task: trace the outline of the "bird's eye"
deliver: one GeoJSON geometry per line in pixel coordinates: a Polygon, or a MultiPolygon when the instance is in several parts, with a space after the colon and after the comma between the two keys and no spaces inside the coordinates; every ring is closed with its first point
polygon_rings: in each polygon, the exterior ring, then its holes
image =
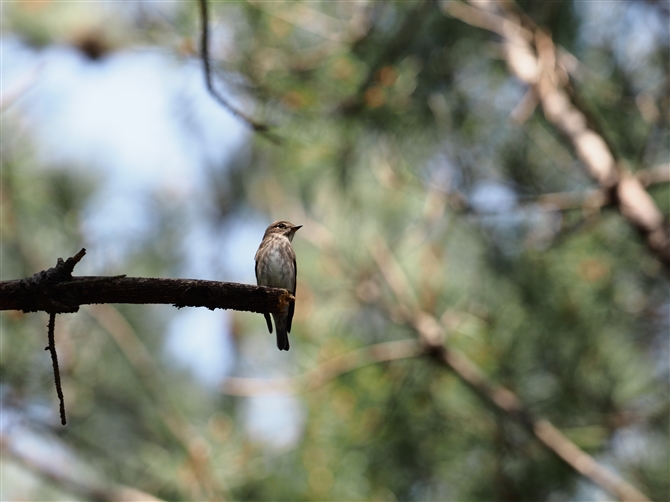
{"type": "Polygon", "coordinates": [[[285,229],[286,227],[286,225],[282,223],[280,223],[279,225],[278,223],[278,228],[285,229]]]}

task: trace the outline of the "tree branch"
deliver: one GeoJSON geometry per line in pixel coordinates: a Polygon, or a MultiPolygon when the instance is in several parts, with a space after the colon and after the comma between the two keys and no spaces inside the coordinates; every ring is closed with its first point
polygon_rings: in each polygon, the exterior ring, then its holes
{"type": "Polygon", "coordinates": [[[65,408],[60,376],[59,367],[55,345],[55,321],[56,313],[50,313],[48,327],[48,346],[44,349],[49,351],[51,356],[54,375],[54,380],[58,398],[59,398],[60,412],[61,424],[65,426],[67,422],[66,419],[65,408]]]}
{"type": "Polygon", "coordinates": [[[397,300],[396,314],[401,315],[407,326],[415,331],[425,353],[441,366],[448,368],[464,383],[469,387],[489,406],[497,412],[518,423],[534,436],[547,448],[553,452],[570,467],[605,490],[615,495],[622,501],[639,502],[650,500],[632,485],[596,461],[593,457],[582,450],[547,420],[535,417],[513,392],[489,379],[486,374],[463,353],[446,347],[444,343],[446,333],[443,326],[430,314],[417,306],[406,307],[415,304],[409,295],[408,282],[395,258],[386,244],[380,240],[375,247],[371,249],[371,253],[381,273],[397,300]]]}
{"type": "Polygon", "coordinates": [[[662,164],[653,167],[636,171],[635,175],[643,186],[646,187],[657,184],[670,182],[670,162],[662,164]]]}
{"type": "Polygon", "coordinates": [[[274,379],[267,379],[228,377],[222,382],[221,392],[228,395],[243,396],[252,396],[273,394],[290,395],[311,391],[335,379],[341,375],[371,364],[388,361],[417,357],[421,355],[421,346],[414,340],[403,340],[399,341],[381,343],[348,352],[328,360],[316,367],[304,373],[290,378],[274,379]]]}
{"type": "MultiPolygon", "coordinates": [[[[418,336],[418,346],[413,349],[398,347],[398,355],[404,351],[406,358],[423,354],[450,371],[479,397],[483,403],[508,420],[518,423],[531,434],[546,448],[554,453],[573,470],[624,501],[649,502],[648,498],[635,487],[599,463],[569,439],[547,420],[534,416],[515,393],[492,380],[464,354],[445,345],[446,334],[444,326],[420,304],[409,280],[384,239],[380,237],[371,240],[369,251],[380,273],[396,300],[394,304],[387,300],[380,300],[380,294],[358,294],[361,301],[376,304],[391,318],[403,323],[418,336]]],[[[254,395],[266,393],[301,392],[306,387],[298,387],[310,376],[309,372],[295,378],[278,380],[235,379],[229,388],[224,380],[222,392],[238,395],[254,395]]],[[[337,253],[335,236],[317,222],[311,222],[310,227],[319,231],[307,235],[310,240],[342,273],[350,264],[337,253]]],[[[362,366],[347,363],[360,360],[356,350],[353,354],[345,354],[325,363],[311,371],[317,371],[331,365],[340,372],[329,373],[332,378],[362,366]]],[[[310,219],[296,207],[295,212],[301,215],[300,221],[310,219]]],[[[371,356],[370,363],[378,362],[371,356]]],[[[378,361],[391,360],[380,357],[378,361]]],[[[390,343],[407,343],[407,341],[390,343]]]]}
{"type": "Polygon", "coordinates": [[[599,184],[601,189],[610,193],[613,203],[625,219],[636,228],[644,238],[648,247],[666,266],[670,267],[670,231],[659,208],[644,188],[642,180],[628,172],[619,165],[603,137],[588,126],[587,116],[572,103],[565,88],[569,80],[567,72],[560,65],[560,56],[550,36],[544,31],[532,25],[530,29],[522,22],[525,18],[516,8],[513,2],[498,2],[500,12],[494,12],[495,4],[490,2],[465,4],[461,2],[446,2],[442,4],[445,13],[468,24],[494,32],[503,38],[506,61],[510,72],[530,87],[542,107],[546,119],[567,138],[577,156],[584,165],[588,174],[599,184]]]}
{"type": "Polygon", "coordinates": [[[218,308],[263,313],[279,312],[295,298],[284,289],[233,283],[202,280],[146,278],[118,276],[72,277],[72,269],[85,253],[83,248],[77,255],[64,262],[60,259],[55,267],[24,279],[0,282],[0,310],[21,310],[25,312],[45,311],[51,313],[77,312],[80,305],[111,303],[144,304],[170,304],[176,307],[205,307],[211,310],[218,308]]]}
{"type": "MultiPolygon", "coordinates": [[[[549,193],[540,195],[535,198],[527,198],[524,202],[544,206],[552,210],[557,209],[563,211],[574,209],[597,209],[612,204],[613,202],[610,191],[603,188],[598,188],[580,192],[575,191],[567,192],[549,193]]],[[[664,164],[652,168],[639,170],[633,174],[643,187],[647,187],[659,184],[670,182],[670,165],[664,164]]]]}
{"type": "Polygon", "coordinates": [[[232,115],[240,120],[255,132],[262,134],[271,141],[276,144],[280,144],[280,138],[269,131],[269,125],[258,122],[235,107],[214,88],[211,72],[209,53],[209,21],[207,0],[199,0],[202,27],[201,32],[201,57],[203,64],[206,85],[209,92],[220,105],[224,108],[232,115]]]}
{"type": "MultiPolygon", "coordinates": [[[[509,417],[521,425],[539,440],[547,448],[552,451],[570,467],[602,488],[618,497],[621,501],[640,502],[650,501],[647,497],[632,485],[596,461],[593,457],[582,450],[547,420],[534,417],[513,392],[506,388],[490,381],[480,369],[463,354],[440,345],[432,345],[432,356],[437,363],[450,369],[496,411],[509,417]]],[[[423,341],[425,334],[416,327],[423,341]]]]}
{"type": "Polygon", "coordinates": [[[86,499],[104,502],[159,502],[163,500],[133,487],[122,485],[107,485],[86,481],[84,477],[75,475],[71,469],[60,468],[45,458],[40,459],[38,455],[28,455],[25,448],[21,448],[13,444],[10,436],[3,433],[0,437],[0,447],[4,455],[18,462],[28,469],[45,479],[54,483],[58,486],[86,499]]]}

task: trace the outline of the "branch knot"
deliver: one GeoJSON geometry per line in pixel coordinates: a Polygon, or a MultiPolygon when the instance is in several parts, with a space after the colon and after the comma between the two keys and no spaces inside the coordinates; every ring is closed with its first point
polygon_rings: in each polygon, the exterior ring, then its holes
{"type": "Polygon", "coordinates": [[[77,304],[69,305],[60,301],[55,300],[56,294],[56,288],[62,284],[72,280],[72,273],[76,264],[79,262],[86,252],[83,247],[76,255],[65,260],[58,258],[56,266],[44,271],[37,272],[33,276],[20,280],[19,294],[23,300],[31,304],[37,305],[39,308],[28,310],[23,310],[24,313],[42,310],[49,313],[73,313],[78,311],[79,307],[77,304]]]}

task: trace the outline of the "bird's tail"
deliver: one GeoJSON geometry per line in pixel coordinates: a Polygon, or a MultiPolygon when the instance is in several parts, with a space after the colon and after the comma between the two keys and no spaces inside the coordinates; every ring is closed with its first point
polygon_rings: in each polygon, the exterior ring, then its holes
{"type": "Polygon", "coordinates": [[[277,346],[279,350],[284,350],[289,351],[288,327],[287,329],[288,321],[288,314],[272,314],[273,318],[275,322],[277,341],[277,346]]]}

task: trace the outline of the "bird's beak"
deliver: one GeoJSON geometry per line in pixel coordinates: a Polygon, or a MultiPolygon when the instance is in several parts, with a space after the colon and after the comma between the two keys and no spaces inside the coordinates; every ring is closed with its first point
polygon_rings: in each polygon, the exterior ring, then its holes
{"type": "Polygon", "coordinates": [[[293,233],[294,233],[304,225],[294,225],[292,228],[293,233]]]}

